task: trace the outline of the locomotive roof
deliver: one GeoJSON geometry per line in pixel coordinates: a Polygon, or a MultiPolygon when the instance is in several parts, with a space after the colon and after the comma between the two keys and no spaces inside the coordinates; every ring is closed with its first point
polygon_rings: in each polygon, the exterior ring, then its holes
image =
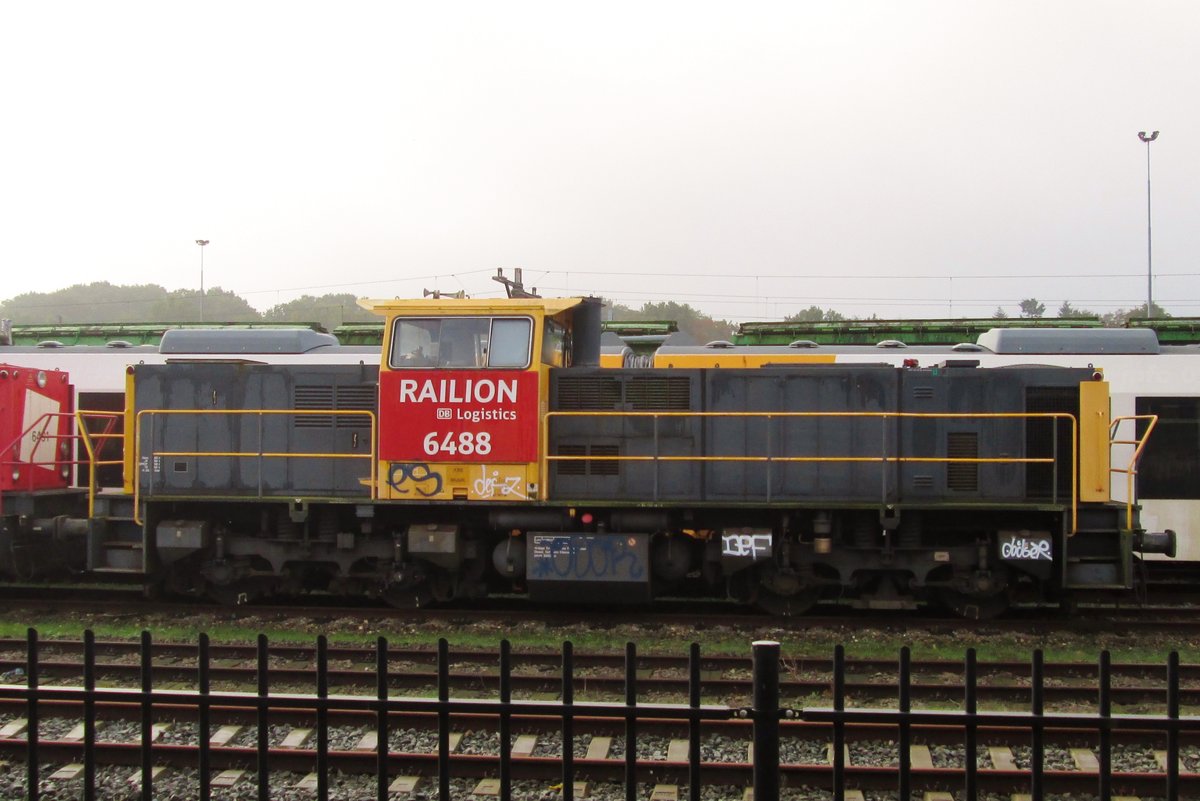
{"type": "Polygon", "coordinates": [[[171,329],[163,334],[159,350],[166,354],[226,354],[249,353],[259,354],[276,353],[305,353],[324,348],[339,347],[339,342],[333,335],[305,329],[271,330],[217,329],[171,329]]]}
{"type": "Polygon", "coordinates": [[[901,350],[914,353],[979,352],[1003,355],[1036,355],[1065,354],[1088,355],[1140,355],[1170,352],[1195,351],[1193,346],[1161,346],[1154,331],[1150,329],[1099,328],[1095,329],[1022,329],[994,328],[979,335],[976,342],[964,342],[957,345],[910,345],[899,340],[884,340],[874,345],[854,344],[827,344],[806,340],[798,340],[788,345],[735,345],[725,342],[698,343],[685,334],[672,334],[658,351],[663,354],[680,353],[718,353],[725,352],[747,354],[819,353],[864,353],[874,351],[901,350]]]}
{"type": "Polygon", "coordinates": [[[481,314],[496,313],[519,313],[554,315],[582,304],[585,299],[581,297],[565,298],[434,298],[417,299],[362,299],[357,302],[361,307],[380,315],[399,313],[412,315],[429,314],[460,314],[474,312],[481,314]]]}

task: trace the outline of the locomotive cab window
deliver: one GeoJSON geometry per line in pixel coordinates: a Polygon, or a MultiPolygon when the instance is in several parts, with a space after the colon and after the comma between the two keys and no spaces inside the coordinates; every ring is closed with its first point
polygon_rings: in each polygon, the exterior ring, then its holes
{"type": "Polygon", "coordinates": [[[396,320],[388,363],[393,369],[416,368],[471,368],[522,369],[529,366],[533,322],[528,318],[447,317],[443,318],[401,318],[396,320]]]}

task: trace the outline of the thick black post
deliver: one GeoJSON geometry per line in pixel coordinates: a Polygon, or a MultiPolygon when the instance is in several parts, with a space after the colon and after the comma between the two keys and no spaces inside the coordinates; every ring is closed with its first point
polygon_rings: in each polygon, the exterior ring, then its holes
{"type": "Polygon", "coordinates": [[[689,657],[689,706],[691,710],[689,725],[689,801],[700,801],[701,797],[700,770],[701,762],[699,706],[701,701],[700,644],[691,642],[689,657]]]}
{"type": "Polygon", "coordinates": [[[1179,684],[1180,662],[1178,652],[1173,651],[1169,653],[1167,683],[1167,712],[1169,720],[1168,736],[1167,740],[1166,795],[1167,801],[1179,801],[1179,731],[1177,726],[1180,713],[1180,695],[1179,684]]]}
{"type": "Polygon", "coordinates": [[[257,638],[257,665],[256,669],[257,687],[257,781],[258,801],[269,801],[269,738],[268,705],[269,683],[268,678],[269,660],[268,637],[261,632],[257,638]]]}
{"type": "Polygon", "coordinates": [[[150,632],[144,629],[141,633],[140,650],[141,705],[141,749],[140,749],[142,784],[141,796],[143,801],[152,801],[153,795],[152,730],[153,726],[152,701],[153,678],[152,673],[152,644],[150,632]]]}
{"type": "Polygon", "coordinates": [[[209,636],[205,633],[200,633],[198,641],[198,678],[197,682],[199,709],[198,734],[199,757],[198,762],[199,797],[201,801],[211,801],[210,752],[210,720],[211,716],[209,666],[209,636]]]}
{"type": "Polygon", "coordinates": [[[966,653],[964,672],[965,711],[967,715],[965,731],[965,758],[964,763],[965,771],[965,798],[973,799],[978,797],[978,782],[976,753],[977,749],[977,725],[975,717],[977,713],[977,669],[976,652],[974,648],[969,648],[966,653]]]}
{"type": "Polygon", "coordinates": [[[27,801],[37,801],[39,797],[39,772],[38,755],[39,725],[37,695],[38,687],[38,635],[36,629],[31,627],[27,631],[27,660],[26,671],[28,696],[27,709],[27,801]]]}
{"type": "Polygon", "coordinates": [[[316,679],[317,701],[316,719],[317,737],[317,801],[328,801],[328,643],[326,635],[319,635],[316,644],[316,679]]]}
{"type": "Polygon", "coordinates": [[[899,708],[900,714],[898,730],[899,798],[906,799],[910,798],[911,775],[911,730],[909,716],[911,709],[911,652],[908,646],[903,646],[900,653],[899,670],[899,708]]]}
{"type": "MultiPolygon", "coordinates": [[[[377,637],[376,662],[377,696],[378,704],[376,726],[377,731],[376,754],[376,783],[377,801],[388,801],[388,757],[390,750],[389,742],[390,738],[388,715],[388,686],[389,666],[388,643],[385,637],[377,637]]],[[[441,650],[439,644],[439,693],[440,691],[440,666],[441,650]]]]}
{"type": "Polygon", "coordinates": [[[450,727],[449,704],[449,659],[448,642],[444,637],[438,640],[437,663],[438,725],[438,763],[439,797],[440,801],[451,801],[450,790],[450,760],[449,745],[450,727]]]}
{"type": "Polygon", "coordinates": [[[1098,701],[1100,722],[1099,741],[1099,794],[1101,801],[1111,801],[1111,697],[1110,693],[1111,683],[1111,662],[1109,650],[1103,650],[1100,655],[1099,666],[1099,674],[1098,701]]]}
{"type": "Polygon", "coordinates": [[[95,633],[89,629],[84,631],[84,725],[85,729],[84,746],[84,772],[83,795],[84,801],[95,801],[96,795],[95,778],[96,774],[95,753],[96,722],[95,707],[95,633]]]}
{"type": "Polygon", "coordinates": [[[753,646],[753,790],[755,799],[777,799],[779,794],[779,669],[780,643],[773,641],[754,641],[753,646]]]}
{"type": "MultiPolygon", "coordinates": [[[[845,721],[840,714],[835,714],[833,725],[833,794],[835,801],[845,801],[845,721]]],[[[835,713],[842,713],[845,708],[845,653],[843,645],[836,645],[835,649],[832,670],[833,694],[833,706],[835,713]]]]}
{"type": "Polygon", "coordinates": [[[512,768],[511,763],[511,715],[510,706],[512,698],[511,663],[511,643],[507,640],[502,640],[500,645],[499,666],[499,700],[501,705],[499,722],[500,734],[500,801],[511,801],[512,768]]]}
{"type": "Polygon", "coordinates": [[[573,742],[574,738],[573,681],[573,644],[569,641],[565,641],[562,646],[562,687],[561,692],[562,724],[562,801],[574,801],[574,791],[573,742]]]}
{"type": "Polygon", "coordinates": [[[624,775],[626,801],[634,801],[637,797],[636,746],[637,722],[637,700],[636,645],[632,642],[627,642],[625,652],[625,765],[624,775]]]}
{"type": "Polygon", "coordinates": [[[1032,718],[1031,791],[1032,801],[1043,801],[1044,797],[1044,675],[1043,652],[1039,649],[1033,652],[1031,676],[1031,706],[1032,718]]]}

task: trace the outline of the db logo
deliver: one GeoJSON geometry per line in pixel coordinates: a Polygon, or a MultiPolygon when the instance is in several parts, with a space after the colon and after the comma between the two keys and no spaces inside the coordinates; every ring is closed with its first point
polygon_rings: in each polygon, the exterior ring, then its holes
{"type": "Polygon", "coordinates": [[[436,419],[443,420],[447,420],[452,418],[452,410],[448,408],[438,408],[436,411],[436,419]]]}

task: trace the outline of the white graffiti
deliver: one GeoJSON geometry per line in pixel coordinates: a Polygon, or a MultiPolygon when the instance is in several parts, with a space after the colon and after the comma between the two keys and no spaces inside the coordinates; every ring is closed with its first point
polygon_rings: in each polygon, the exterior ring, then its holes
{"type": "Polygon", "coordinates": [[[1001,556],[1005,559],[1030,560],[1052,560],[1052,545],[1049,539],[1026,540],[1022,538],[1004,542],[1001,546],[1001,556]]]}
{"type": "Polygon", "coordinates": [[[511,497],[527,500],[526,496],[522,491],[522,478],[517,475],[501,476],[499,470],[494,470],[488,476],[486,468],[481,466],[480,471],[480,477],[473,482],[473,488],[476,496],[480,498],[511,497]]]}
{"type": "Polygon", "coordinates": [[[770,555],[772,542],[772,534],[722,534],[722,552],[724,556],[739,557],[749,557],[756,559],[770,555]]]}

